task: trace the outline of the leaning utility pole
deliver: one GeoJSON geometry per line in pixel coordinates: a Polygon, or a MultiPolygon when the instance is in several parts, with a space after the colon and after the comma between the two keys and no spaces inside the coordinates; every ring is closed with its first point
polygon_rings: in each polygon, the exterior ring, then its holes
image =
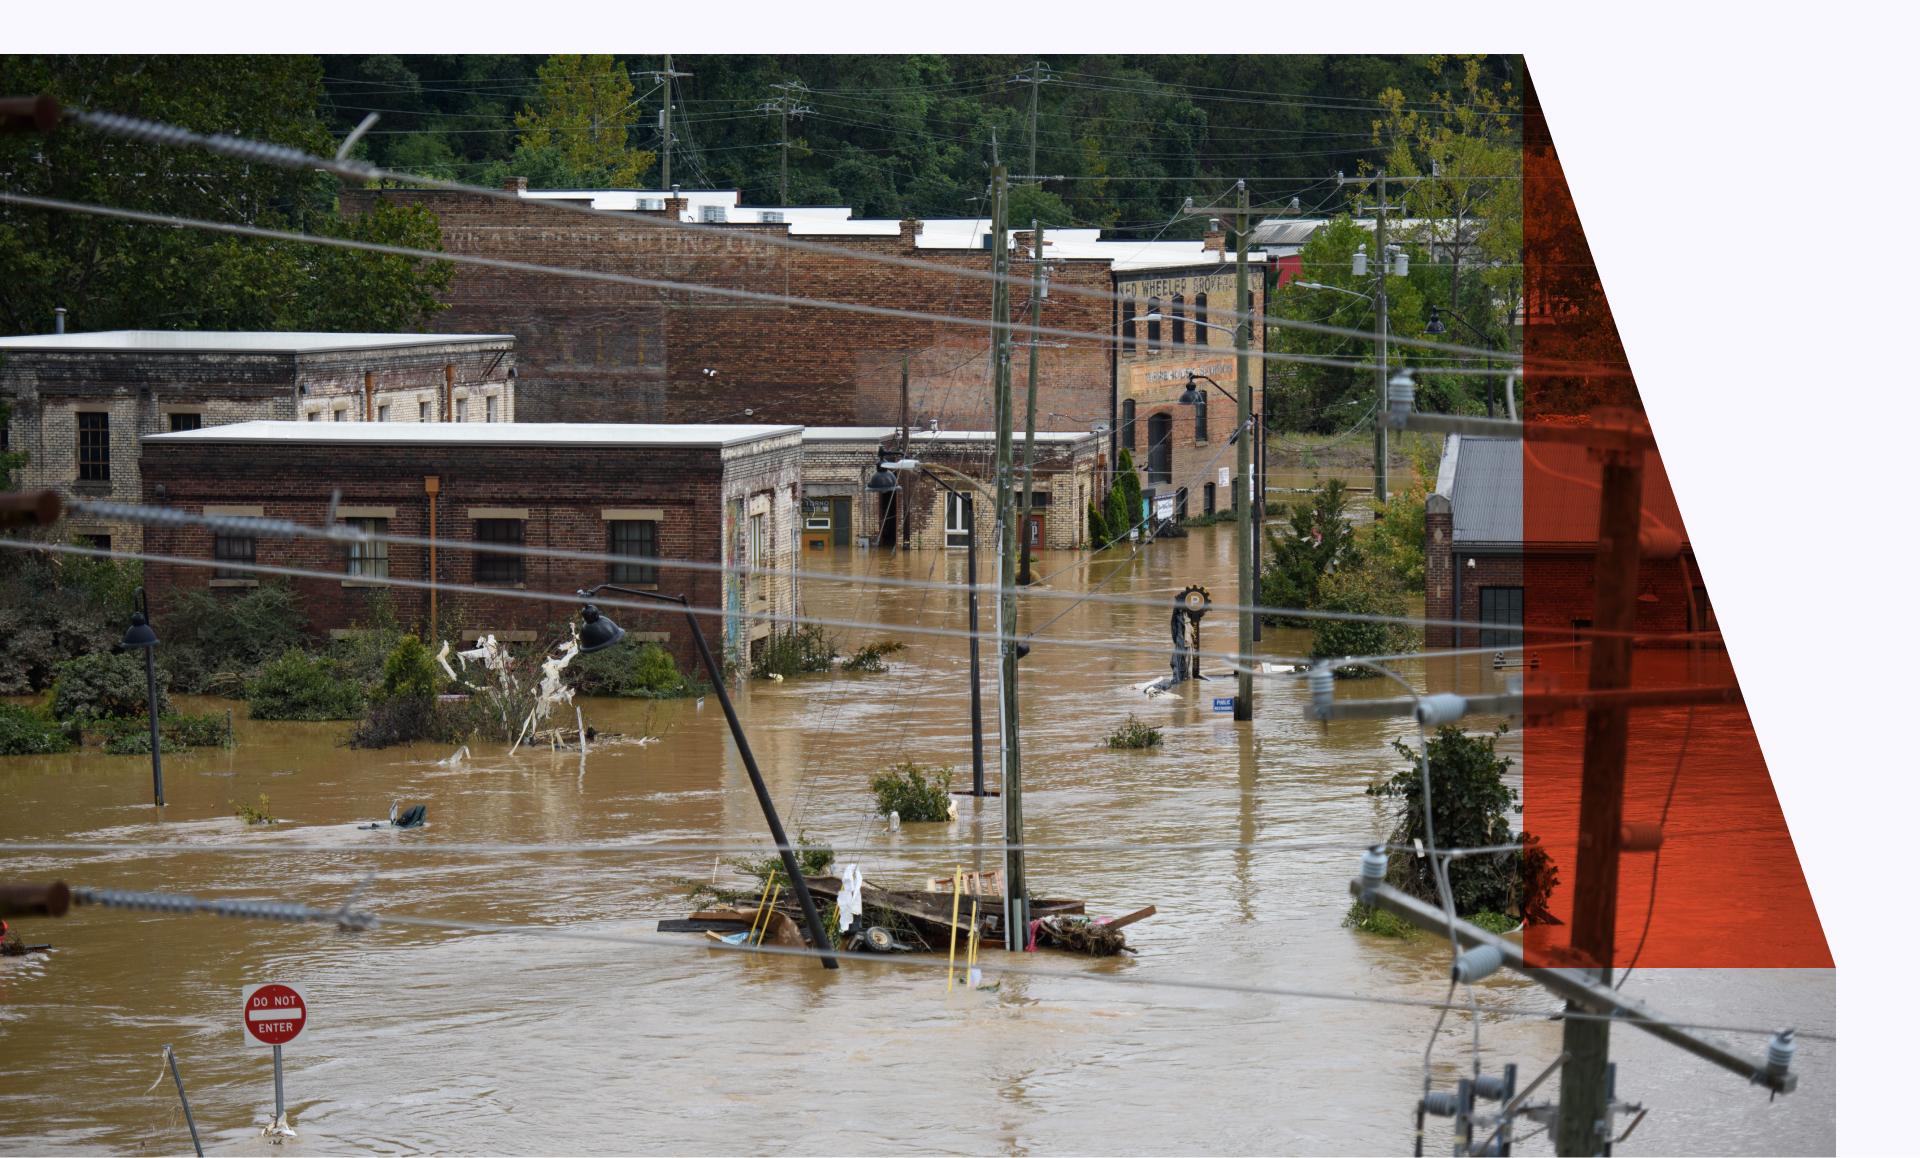
{"type": "Polygon", "coordinates": [[[999,699],[1002,773],[1003,837],[1006,844],[1005,914],[1007,950],[1018,951],[1024,947],[1026,896],[1021,802],[1015,584],[1015,521],[1012,450],[1011,359],[1006,167],[996,162],[992,168],[993,365],[996,447],[996,516],[999,553],[996,632],[1000,659],[999,699]]]}
{"type": "Polygon", "coordinates": [[[1033,482],[1036,430],[1037,387],[1040,358],[1040,332],[1042,301],[1046,292],[1047,274],[1044,253],[1044,226],[1036,218],[1033,222],[1033,271],[1030,311],[1029,359],[1026,403],[1023,495],[1020,503],[1019,550],[1019,583],[1024,586],[1032,583],[1031,558],[1033,482]]]}
{"type": "Polygon", "coordinates": [[[652,71],[644,74],[658,79],[662,89],[662,102],[659,117],[659,127],[661,135],[661,186],[671,197],[674,190],[671,178],[671,161],[673,137],[672,124],[672,83],[675,78],[690,77],[691,72],[674,71],[672,54],[664,54],[664,65],[662,70],[652,71]]]}
{"type": "Polygon", "coordinates": [[[1037,181],[1037,125],[1039,86],[1051,79],[1047,66],[1036,59],[1026,73],[1017,75],[1012,79],[1017,83],[1028,83],[1030,87],[1029,121],[1028,125],[1029,147],[1029,165],[1027,171],[1028,178],[1037,181]]]}
{"type": "MultiPolygon", "coordinates": [[[[1255,438],[1249,352],[1253,322],[1250,302],[1248,264],[1249,193],[1244,179],[1238,182],[1235,296],[1237,319],[1234,332],[1236,360],[1238,486],[1244,491],[1238,496],[1237,561],[1239,594],[1237,684],[1233,715],[1236,721],[1250,721],[1253,717],[1253,653],[1254,611],[1259,594],[1254,567],[1254,527],[1253,506],[1259,486],[1251,464],[1255,438]]],[[[1264,493],[1259,493],[1259,501],[1264,502],[1264,493]]]]}
{"type": "Polygon", "coordinates": [[[759,106],[759,111],[779,117],[781,138],[780,143],[781,156],[779,182],[779,201],[782,206],[788,205],[789,135],[789,122],[791,118],[802,117],[813,111],[811,107],[800,103],[810,90],[804,83],[797,81],[786,81],[772,86],[776,95],[759,106]]]}
{"type": "MultiPolygon", "coordinates": [[[[1571,947],[1591,963],[1601,985],[1611,985],[1628,736],[1628,709],[1621,705],[1591,708],[1585,727],[1571,947]]],[[[1631,687],[1633,632],[1637,602],[1644,451],[1628,448],[1603,451],[1600,508],[1595,568],[1594,636],[1590,641],[1590,689],[1597,692],[1631,687]]],[[[1607,1152],[1608,1138],[1595,1127],[1606,1122],[1610,1093],[1608,1077],[1609,1023],[1601,1018],[1568,1019],[1562,1036],[1568,1059],[1562,1074],[1556,1149],[1559,1155],[1589,1156],[1607,1152]]]]}

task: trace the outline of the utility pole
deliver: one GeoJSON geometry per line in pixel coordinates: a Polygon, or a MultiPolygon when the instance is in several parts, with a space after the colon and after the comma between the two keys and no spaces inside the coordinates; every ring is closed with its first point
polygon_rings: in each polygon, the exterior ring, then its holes
{"type": "Polygon", "coordinates": [[[781,136],[780,144],[781,156],[779,182],[779,201],[782,206],[789,204],[788,192],[789,150],[789,120],[796,117],[803,117],[814,110],[801,102],[810,90],[804,83],[797,81],[786,81],[772,86],[775,96],[759,106],[759,111],[778,116],[781,136]]]}
{"type": "Polygon", "coordinates": [[[1033,236],[1033,271],[1030,311],[1029,359],[1026,405],[1023,496],[1020,504],[1019,547],[1019,583],[1023,586],[1032,584],[1031,562],[1032,530],[1029,524],[1032,513],[1033,487],[1033,466],[1035,454],[1037,391],[1040,357],[1040,333],[1042,301],[1047,291],[1047,272],[1044,247],[1044,226],[1035,218],[1032,222],[1033,236]]]}
{"type": "Polygon", "coordinates": [[[1237,451],[1238,483],[1246,492],[1238,497],[1237,553],[1239,597],[1237,686],[1233,713],[1235,721],[1250,721],[1253,717],[1253,658],[1254,606],[1258,601],[1258,590],[1254,573],[1254,493],[1258,488],[1252,466],[1252,451],[1255,438],[1249,351],[1252,328],[1248,271],[1249,193],[1244,179],[1238,182],[1235,295],[1236,310],[1241,316],[1235,326],[1237,409],[1237,451]]]}
{"type": "Polygon", "coordinates": [[[1024,948],[1026,899],[1021,801],[1018,689],[1017,609],[1015,599],[1015,515],[1011,437],[1012,425],[1010,317],[1007,218],[1007,171],[997,160],[992,169],[993,360],[996,448],[996,516],[999,553],[996,631],[1000,662],[999,695],[1002,774],[1003,834],[1006,845],[1005,913],[1007,950],[1016,952],[1024,948]]]}
{"type": "Polygon", "coordinates": [[[1017,83],[1028,83],[1030,87],[1030,96],[1028,132],[1029,140],[1029,162],[1027,173],[1036,182],[1039,171],[1037,164],[1037,125],[1039,86],[1051,79],[1048,67],[1036,59],[1025,73],[1017,75],[1012,79],[1017,83]]]}
{"type": "Polygon", "coordinates": [[[1376,408],[1374,438],[1375,466],[1374,489],[1376,502],[1384,504],[1387,500],[1388,453],[1387,448],[1388,364],[1388,276],[1385,223],[1386,201],[1386,175],[1383,168],[1378,175],[1377,199],[1373,242],[1374,260],[1378,278],[1375,290],[1376,355],[1376,408]]]}
{"type": "MultiPolygon", "coordinates": [[[[1622,704],[1590,709],[1585,728],[1571,947],[1591,962],[1600,984],[1611,985],[1628,735],[1628,709],[1622,704]]],[[[1633,632],[1637,603],[1644,452],[1634,449],[1602,451],[1601,506],[1595,562],[1595,636],[1591,639],[1590,690],[1626,689],[1631,686],[1633,632]]],[[[1604,1019],[1568,1019],[1562,1036],[1569,1057],[1562,1074],[1556,1150],[1559,1155],[1597,1156],[1607,1149],[1609,1023],[1604,1019]]]]}
{"type": "Polygon", "coordinates": [[[645,73],[661,82],[662,102],[659,117],[659,128],[661,136],[661,185],[670,197],[675,190],[671,178],[671,164],[673,137],[672,124],[672,85],[675,78],[691,77],[692,73],[674,70],[672,54],[664,54],[664,69],[645,73]]]}
{"type": "MultiPolygon", "coordinates": [[[[909,393],[911,352],[902,356],[900,392],[900,458],[911,457],[909,441],[910,437],[909,393]]],[[[900,481],[901,489],[891,497],[895,504],[896,516],[896,535],[895,548],[896,554],[904,548],[910,534],[910,493],[907,489],[908,480],[903,477],[900,481]]]]}

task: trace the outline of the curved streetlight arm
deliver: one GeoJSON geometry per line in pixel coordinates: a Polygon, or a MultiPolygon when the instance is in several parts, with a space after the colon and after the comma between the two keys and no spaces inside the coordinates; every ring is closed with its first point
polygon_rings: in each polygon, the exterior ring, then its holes
{"type": "Polygon", "coordinates": [[[801,907],[813,944],[829,953],[821,959],[824,968],[837,969],[837,960],[831,953],[835,946],[829,939],[799,864],[753,754],[726,687],[724,676],[705,639],[687,596],[671,595],[609,583],[576,592],[583,601],[605,591],[681,607],[697,650],[718,698],[787,874],[792,889],[801,907]]]}
{"type": "Polygon", "coordinates": [[[1325,290],[1355,297],[1365,301],[1373,302],[1373,295],[1359,292],[1341,287],[1322,283],[1302,281],[1295,281],[1288,284],[1311,290],[1325,290]]]}
{"type": "Polygon", "coordinates": [[[1209,376],[1188,370],[1188,378],[1190,384],[1195,381],[1204,381],[1210,384],[1231,402],[1237,406],[1239,400],[1236,394],[1223,386],[1209,376]]]}
{"type": "Polygon", "coordinates": [[[1457,311],[1448,307],[1430,306],[1431,313],[1447,315],[1467,328],[1477,337],[1491,347],[1495,344],[1496,340],[1469,321],[1457,311]]]}

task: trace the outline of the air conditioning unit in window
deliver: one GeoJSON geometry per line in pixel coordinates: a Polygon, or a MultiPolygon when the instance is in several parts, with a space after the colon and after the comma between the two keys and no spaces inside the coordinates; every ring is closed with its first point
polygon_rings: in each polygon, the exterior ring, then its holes
{"type": "Polygon", "coordinates": [[[760,211],[758,220],[762,223],[784,223],[786,219],[784,213],[780,211],[760,211]]]}
{"type": "Polygon", "coordinates": [[[725,206],[711,205],[701,206],[700,219],[703,223],[727,223],[727,212],[725,206]]]}
{"type": "Polygon", "coordinates": [[[643,198],[639,200],[638,206],[641,210],[650,211],[665,211],[665,199],[653,198],[643,198]]]}

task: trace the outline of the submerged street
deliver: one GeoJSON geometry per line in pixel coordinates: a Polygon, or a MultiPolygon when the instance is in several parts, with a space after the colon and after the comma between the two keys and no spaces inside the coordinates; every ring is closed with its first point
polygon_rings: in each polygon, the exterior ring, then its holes
{"type": "MultiPolygon", "coordinates": [[[[347,725],[251,723],[235,702],[238,747],[168,756],[165,819],[147,803],[146,760],[85,751],[0,764],[11,841],[137,842],[166,848],[11,858],[12,877],[336,905],[365,884],[357,904],[374,912],[557,927],[649,939],[646,945],[387,928],[366,932],[94,909],[20,924],[27,940],[55,942],[51,957],[0,960],[0,1152],[183,1150],[186,1130],[160,1054],[172,1043],[209,1152],[263,1152],[273,1095],[269,1052],[242,1042],[240,987],[274,979],[303,987],[312,1021],[286,1053],[286,1098],[298,1135],[272,1152],[1331,1152],[1396,1152],[1410,1145],[1424,1050],[1447,990],[1444,940],[1384,940],[1340,927],[1361,850],[1391,829],[1393,805],[1364,791],[1403,762],[1390,743],[1413,735],[1402,720],[1308,724],[1302,680],[1260,677],[1250,726],[1212,709],[1230,679],[1147,700],[1131,687],[1167,674],[1168,600],[1190,582],[1232,599],[1232,528],[1220,525],[1146,548],[1037,555],[1048,590],[1156,598],[1155,606],[1080,603],[1038,635],[1021,669],[1028,870],[1036,895],[1084,897],[1093,915],[1159,907],[1126,933],[1138,956],[1097,960],[1040,951],[1018,960],[1044,977],[1000,973],[1008,954],[983,953],[986,990],[947,989],[943,971],[847,957],[834,973],[809,960],[711,953],[698,935],[655,935],[656,920],[687,915],[687,880],[710,881],[731,853],[624,850],[656,842],[765,848],[767,833],[716,701],[583,700],[586,723],[608,734],[585,754],[476,745],[465,765],[437,746],[359,752],[342,746],[347,725]],[[1132,713],[1166,732],[1158,750],[1110,751],[1104,738],[1132,713]],[[422,831],[361,831],[396,800],[430,806],[422,831]],[[1153,985],[1171,980],[1384,999],[1397,1004],[1153,985]],[[265,794],[282,825],[248,828],[232,812],[265,794]],[[1160,847],[1200,841],[1251,846],[1188,852],[1160,847]]],[[[965,592],[870,586],[873,577],[961,582],[960,552],[806,554],[804,614],[883,625],[839,639],[842,652],[880,638],[907,643],[888,671],[748,682],[737,701],[789,832],[832,844],[872,882],[914,888],[954,870],[998,867],[999,800],[960,797],[958,823],[888,826],[872,813],[869,776],[898,760],[954,766],[956,790],[969,780],[966,642],[909,629],[965,630],[965,592]]],[[[1651,1107],[1632,1141],[1639,1153],[1830,1153],[1835,1145],[1833,1043],[1801,1038],[1798,1093],[1779,1099],[1624,1025],[1612,1031],[1622,1098],[1651,1107]]],[[[1702,1024],[1833,1032],[1833,970],[1640,970],[1631,991],[1654,1007],[1702,1024]]],[[[1484,1067],[1518,1063],[1523,1085],[1560,1051],[1559,1001],[1503,974],[1477,988],[1484,1067]]],[[[1473,692],[1501,686],[1485,655],[1402,664],[1417,687],[1473,692]]],[[[1436,1087],[1469,1073],[1475,1032],[1463,1000],[1432,1046],[1436,1087]]],[[[1696,738],[1684,792],[1712,797],[1716,754],[1696,738]]],[[[1682,713],[1646,712],[1632,743],[1671,744],[1682,713]]],[[[1269,628],[1260,648],[1270,658],[1305,654],[1307,633],[1269,628]]],[[[1068,609],[1066,600],[1023,597],[1021,635],[1068,609]]],[[[1202,625],[1205,650],[1231,651],[1235,624],[1220,612],[1202,625]]],[[[997,785],[991,681],[986,705],[988,786],[997,785]]],[[[1622,912],[1644,906],[1645,881],[1623,877],[1622,912]]],[[[1341,696],[1393,694],[1376,679],[1341,686],[1341,696]]],[[[1519,783],[1519,731],[1500,741],[1519,783]]],[[[1757,1055],[1765,1037],[1719,1035],[1757,1055]]],[[[1550,1153],[1546,1135],[1516,1152],[1550,1153]]]]}

